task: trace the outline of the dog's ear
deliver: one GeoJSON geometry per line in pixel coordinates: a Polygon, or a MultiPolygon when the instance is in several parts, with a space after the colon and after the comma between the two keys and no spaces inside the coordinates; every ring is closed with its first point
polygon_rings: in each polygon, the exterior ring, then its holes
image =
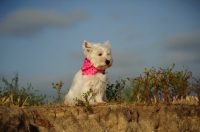
{"type": "Polygon", "coordinates": [[[83,49],[88,52],[91,52],[92,50],[92,44],[91,44],[85,40],[84,39],[83,45],[83,49]]]}
{"type": "Polygon", "coordinates": [[[106,47],[110,48],[110,43],[108,39],[106,42],[105,41],[103,45],[106,47]]]}

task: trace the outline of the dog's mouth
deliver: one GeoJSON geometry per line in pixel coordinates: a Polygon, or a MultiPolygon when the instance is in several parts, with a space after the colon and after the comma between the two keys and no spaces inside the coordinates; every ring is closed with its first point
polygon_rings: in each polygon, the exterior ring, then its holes
{"type": "Polygon", "coordinates": [[[112,58],[111,60],[108,60],[102,61],[98,63],[93,63],[93,66],[99,70],[104,70],[112,66],[113,62],[112,58]]]}
{"type": "Polygon", "coordinates": [[[104,70],[109,67],[106,65],[104,66],[99,66],[98,69],[103,70],[104,70]]]}
{"type": "Polygon", "coordinates": [[[95,67],[100,70],[106,70],[104,69],[108,68],[112,66],[112,63],[108,63],[110,64],[106,64],[95,67]]]}

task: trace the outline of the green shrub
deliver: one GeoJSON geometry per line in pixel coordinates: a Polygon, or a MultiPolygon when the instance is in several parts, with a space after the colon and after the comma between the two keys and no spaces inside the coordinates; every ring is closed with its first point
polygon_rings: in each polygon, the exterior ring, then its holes
{"type": "Polygon", "coordinates": [[[134,78],[127,78],[129,85],[127,85],[125,80],[116,81],[116,84],[112,84],[108,83],[107,88],[106,95],[109,102],[112,101],[118,102],[122,101],[126,101],[135,103],[147,103],[149,104],[161,102],[169,103],[172,102],[173,98],[179,99],[184,98],[185,98],[191,94],[191,92],[196,93],[198,97],[199,100],[200,98],[200,79],[198,80],[193,77],[192,76],[192,72],[187,69],[186,67],[184,71],[173,71],[175,64],[173,64],[171,68],[164,69],[160,68],[157,71],[155,67],[148,69],[145,68],[143,74],[138,77],[134,78]],[[126,84],[126,88],[124,88],[125,86],[126,84]]]}
{"type": "Polygon", "coordinates": [[[120,102],[124,101],[123,95],[123,91],[125,87],[126,81],[127,80],[120,79],[119,81],[117,80],[115,84],[110,84],[109,82],[107,83],[106,96],[108,102],[120,102]]]}
{"type": "Polygon", "coordinates": [[[200,78],[197,80],[196,78],[192,77],[193,81],[192,79],[191,86],[192,84],[191,89],[193,89],[194,93],[196,93],[198,100],[198,104],[200,107],[200,78]]]}
{"type": "Polygon", "coordinates": [[[10,84],[7,80],[8,79],[2,78],[2,82],[3,82],[5,86],[3,87],[4,88],[0,87],[0,103],[4,105],[15,105],[20,107],[25,106],[37,106],[42,105],[44,104],[44,100],[46,97],[46,95],[41,95],[37,96],[36,94],[37,94],[39,90],[35,90],[30,83],[27,88],[22,87],[20,90],[18,87],[18,82],[19,78],[18,77],[18,73],[15,73],[15,76],[12,80],[10,84]]]}
{"type": "Polygon", "coordinates": [[[53,90],[54,89],[58,90],[57,91],[57,95],[56,102],[61,103],[61,90],[64,83],[61,81],[58,83],[52,83],[53,90]]]}
{"type": "Polygon", "coordinates": [[[174,69],[175,64],[173,64],[172,68],[162,69],[161,67],[157,72],[156,68],[153,67],[148,70],[145,67],[144,71],[144,75],[133,79],[128,78],[129,82],[130,82],[130,86],[127,94],[126,94],[128,98],[127,99],[132,99],[128,101],[136,101],[141,102],[152,103],[152,98],[158,102],[162,100],[168,103],[172,101],[173,97],[177,96],[175,97],[179,100],[182,96],[184,98],[188,95],[193,91],[195,86],[190,83],[192,78],[192,72],[190,72],[187,67],[184,71],[177,71],[173,72],[173,67],[174,69]],[[130,98],[129,98],[130,96],[134,96],[130,98]]]}
{"type": "Polygon", "coordinates": [[[95,91],[94,93],[92,89],[91,89],[85,93],[82,94],[84,95],[82,95],[84,99],[85,100],[81,100],[77,98],[74,99],[74,101],[75,101],[77,106],[81,106],[85,108],[88,112],[93,113],[93,111],[92,107],[89,102],[92,97],[96,95],[95,91]]]}

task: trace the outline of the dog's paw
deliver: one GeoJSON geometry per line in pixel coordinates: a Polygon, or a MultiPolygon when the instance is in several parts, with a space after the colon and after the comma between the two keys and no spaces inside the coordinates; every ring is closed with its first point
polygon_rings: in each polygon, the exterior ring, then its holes
{"type": "Polygon", "coordinates": [[[98,104],[96,102],[92,101],[91,101],[88,103],[92,106],[96,106],[98,104]]]}
{"type": "Polygon", "coordinates": [[[106,104],[106,102],[98,102],[97,105],[102,106],[106,104]]]}

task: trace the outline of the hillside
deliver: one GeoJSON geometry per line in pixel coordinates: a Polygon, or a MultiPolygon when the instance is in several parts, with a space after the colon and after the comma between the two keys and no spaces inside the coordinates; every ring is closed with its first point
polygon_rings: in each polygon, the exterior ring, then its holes
{"type": "Polygon", "coordinates": [[[12,107],[0,106],[0,130],[6,132],[30,132],[70,132],[134,132],[185,132],[187,131],[192,132],[196,132],[200,131],[200,106],[192,105],[168,105],[148,106],[144,105],[136,106],[125,104],[112,104],[106,105],[92,107],[93,113],[88,112],[84,107],[76,107],[60,106],[54,107],[50,106],[46,107],[38,107],[26,108],[12,107]]]}

